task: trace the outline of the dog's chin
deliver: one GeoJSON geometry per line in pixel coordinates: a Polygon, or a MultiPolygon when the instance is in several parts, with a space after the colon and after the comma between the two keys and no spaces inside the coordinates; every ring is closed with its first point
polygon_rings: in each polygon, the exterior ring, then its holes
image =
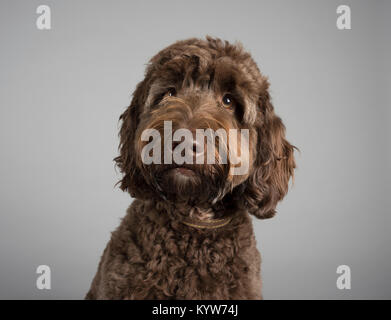
{"type": "Polygon", "coordinates": [[[197,202],[197,203],[205,201],[206,203],[216,192],[211,187],[210,179],[209,179],[196,170],[188,167],[177,167],[165,171],[160,174],[159,184],[167,199],[178,202],[197,202]]]}
{"type": "Polygon", "coordinates": [[[183,180],[184,182],[188,181],[192,179],[196,179],[196,175],[197,175],[194,170],[184,167],[180,167],[172,169],[171,169],[169,173],[170,174],[172,175],[174,179],[179,179],[177,180],[181,181],[183,180]]]}

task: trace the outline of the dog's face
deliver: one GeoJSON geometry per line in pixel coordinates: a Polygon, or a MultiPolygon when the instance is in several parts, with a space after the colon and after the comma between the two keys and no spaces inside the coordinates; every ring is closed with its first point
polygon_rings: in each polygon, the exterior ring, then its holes
{"type": "Polygon", "coordinates": [[[176,202],[185,202],[193,206],[206,203],[210,205],[230,199],[259,217],[264,218],[272,216],[277,203],[286,194],[289,180],[294,168],[293,147],[285,140],[284,127],[280,119],[274,113],[268,94],[268,82],[260,73],[254,61],[240,46],[207,37],[206,40],[192,39],[178,42],[160,52],[150,61],[145,78],[136,88],[131,104],[121,117],[123,121],[121,131],[120,156],[115,159],[124,176],[121,182],[121,188],[140,198],[156,197],[176,202]]]}

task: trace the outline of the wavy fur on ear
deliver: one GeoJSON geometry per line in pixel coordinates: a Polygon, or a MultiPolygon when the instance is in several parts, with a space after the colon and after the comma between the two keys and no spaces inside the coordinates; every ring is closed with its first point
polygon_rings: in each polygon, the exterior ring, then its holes
{"type": "Polygon", "coordinates": [[[121,189],[130,193],[132,197],[136,197],[142,199],[146,197],[150,194],[150,190],[145,182],[142,174],[136,164],[135,135],[138,125],[141,108],[144,104],[148,93],[147,82],[147,78],[145,80],[139,83],[134,91],[132,100],[130,105],[120,117],[121,127],[119,134],[120,139],[119,150],[119,156],[114,159],[116,164],[123,176],[121,180],[118,183],[121,189]]]}
{"type": "Polygon", "coordinates": [[[261,111],[261,117],[257,131],[257,149],[255,162],[253,171],[242,189],[242,196],[244,200],[244,205],[252,214],[261,219],[272,218],[275,214],[275,209],[278,202],[284,197],[288,190],[289,181],[292,176],[293,180],[295,166],[294,153],[295,147],[288,142],[285,137],[285,127],[280,118],[274,113],[274,109],[268,91],[269,84],[265,78],[264,84],[265,86],[259,99],[259,107],[261,111]]]}

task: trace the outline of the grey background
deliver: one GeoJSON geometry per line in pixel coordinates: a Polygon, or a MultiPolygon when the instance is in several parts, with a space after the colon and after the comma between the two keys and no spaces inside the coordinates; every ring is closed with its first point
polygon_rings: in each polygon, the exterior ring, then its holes
{"type": "Polygon", "coordinates": [[[111,159],[117,154],[118,117],[129,102],[133,89],[142,78],[146,61],[159,50],[176,40],[208,34],[232,41],[240,40],[252,54],[265,75],[269,75],[275,108],[286,124],[288,139],[302,150],[297,156],[296,181],[289,194],[279,206],[277,216],[271,220],[254,221],[258,245],[263,257],[264,295],[266,299],[326,299],[391,298],[390,201],[391,156],[390,137],[390,1],[66,1],[28,1],[2,0],[0,4],[0,279],[0,298],[81,299],[88,289],[103,249],[131,201],[130,197],[113,186],[119,178],[111,159]],[[52,287],[51,291],[35,289],[36,267],[41,264],[50,265],[52,272],[52,287]],[[52,31],[39,31],[36,27],[36,7],[41,4],[50,5],[52,12],[52,31]],[[336,29],[336,7],[346,3],[352,8],[352,30],[342,31],[336,29]],[[336,267],[342,264],[350,265],[352,272],[352,289],[343,291],[336,289],[336,267]]]}

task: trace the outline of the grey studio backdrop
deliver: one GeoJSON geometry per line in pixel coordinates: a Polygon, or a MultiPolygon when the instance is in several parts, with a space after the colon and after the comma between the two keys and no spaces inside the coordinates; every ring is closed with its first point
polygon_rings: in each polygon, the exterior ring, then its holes
{"type": "Polygon", "coordinates": [[[391,1],[104,1],[2,0],[0,4],[0,201],[0,299],[82,299],[88,289],[107,241],[131,202],[131,197],[113,186],[119,178],[112,160],[117,154],[118,138],[118,118],[130,101],[132,91],[142,78],[146,61],[159,50],[177,40],[207,34],[232,41],[240,40],[252,54],[264,74],[270,76],[272,97],[277,112],[285,121],[288,139],[298,147],[296,180],[288,195],[278,207],[278,214],[274,219],[254,222],[257,242],[263,258],[262,271],[265,299],[326,299],[391,298],[390,201],[390,58],[391,1]],[[52,30],[41,31],[36,28],[37,8],[41,3],[51,7],[52,30]],[[341,4],[349,5],[352,13],[352,30],[338,30],[336,8],[341,4]],[[52,275],[51,290],[37,290],[37,265],[49,265],[52,275]],[[351,290],[339,290],[336,285],[338,265],[348,265],[351,269],[351,290]]]}

